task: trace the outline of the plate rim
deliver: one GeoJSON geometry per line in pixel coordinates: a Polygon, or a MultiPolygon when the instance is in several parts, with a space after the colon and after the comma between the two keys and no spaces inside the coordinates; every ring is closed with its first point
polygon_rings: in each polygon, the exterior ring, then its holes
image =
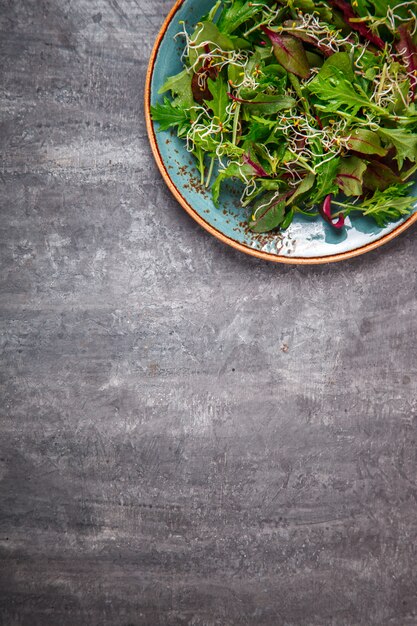
{"type": "Polygon", "coordinates": [[[154,43],[147,69],[144,96],[144,108],[147,133],[154,158],[164,181],[175,198],[185,211],[201,226],[208,232],[222,242],[248,255],[268,261],[290,265],[316,265],[337,262],[362,255],[378,248],[392,240],[408,229],[417,219],[417,211],[410,216],[393,230],[377,240],[355,249],[326,256],[304,257],[287,257],[252,248],[226,235],[211,225],[188,203],[172,180],[166,168],[158,146],[155,129],[151,116],[151,87],[154,68],[159,49],[168,28],[175,15],[186,0],[176,0],[173,6],[164,20],[154,43]]]}

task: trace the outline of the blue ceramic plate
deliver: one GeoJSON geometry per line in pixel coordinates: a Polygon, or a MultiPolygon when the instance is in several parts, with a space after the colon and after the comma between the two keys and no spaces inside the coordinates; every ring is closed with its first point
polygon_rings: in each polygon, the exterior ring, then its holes
{"type": "Polygon", "coordinates": [[[371,250],[394,238],[417,220],[417,203],[413,214],[406,219],[380,229],[372,219],[361,217],[347,218],[346,226],[340,233],[320,219],[314,219],[297,215],[289,228],[283,233],[254,234],[246,226],[248,209],[241,208],[239,201],[239,189],[224,185],[221,197],[221,208],[216,208],[211,199],[211,193],[198,184],[199,176],[192,158],[186,150],[183,142],[170,132],[160,132],[154,127],[150,115],[150,105],[159,101],[158,91],[168,76],[178,73],[182,68],[180,59],[183,43],[182,38],[173,39],[183,28],[179,21],[183,21],[190,31],[203,15],[207,13],[213,5],[213,0],[178,0],[169,14],[158,36],[149,64],[145,94],[145,114],[150,141],[157,164],[168,186],[178,201],[191,216],[209,232],[224,242],[246,253],[274,262],[313,264],[336,261],[359,255],[371,250]]]}

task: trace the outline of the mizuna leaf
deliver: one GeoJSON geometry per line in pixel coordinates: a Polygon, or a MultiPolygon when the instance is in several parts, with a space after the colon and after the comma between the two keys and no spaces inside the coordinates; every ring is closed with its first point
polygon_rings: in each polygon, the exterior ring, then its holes
{"type": "Polygon", "coordinates": [[[310,66],[302,42],[291,36],[278,34],[265,26],[261,26],[262,31],[268,36],[272,44],[275,57],[282,66],[289,72],[305,79],[310,75],[310,66]]]}
{"type": "Polygon", "coordinates": [[[317,170],[316,187],[314,196],[309,200],[309,204],[314,204],[322,201],[324,197],[330,194],[338,192],[338,186],[336,180],[336,176],[339,168],[340,158],[338,157],[326,162],[320,166],[317,170]]]}
{"type": "Polygon", "coordinates": [[[412,162],[416,162],[417,156],[417,134],[410,133],[403,129],[399,128],[388,129],[384,128],[380,128],[378,134],[387,142],[395,148],[397,153],[396,158],[400,169],[402,169],[405,158],[408,159],[412,162]]]}
{"type": "Polygon", "coordinates": [[[229,101],[226,84],[223,78],[220,75],[216,80],[208,79],[208,88],[212,96],[210,100],[209,105],[212,110],[215,117],[222,123],[224,122],[227,115],[226,109],[229,101]]]}
{"type": "Polygon", "coordinates": [[[221,185],[223,181],[229,178],[236,178],[243,181],[252,176],[253,177],[254,173],[250,166],[246,165],[241,165],[233,162],[228,165],[225,169],[220,171],[215,181],[212,186],[212,194],[213,202],[217,208],[219,205],[219,200],[221,185]]]}
{"type": "Polygon", "coordinates": [[[163,103],[157,103],[151,107],[151,115],[153,120],[159,124],[160,130],[164,131],[177,126],[179,134],[190,125],[190,113],[182,107],[174,106],[169,99],[165,97],[163,103]]]}
{"type": "Polygon", "coordinates": [[[400,185],[393,185],[382,191],[377,190],[371,198],[364,201],[361,205],[357,205],[356,210],[360,210],[366,216],[371,216],[381,228],[389,223],[398,221],[405,216],[407,216],[416,204],[416,197],[404,196],[411,184],[402,184],[400,185]]]}
{"type": "Polygon", "coordinates": [[[387,116],[389,114],[383,109],[376,105],[364,94],[359,94],[351,82],[345,78],[344,73],[337,67],[333,67],[330,75],[321,74],[327,64],[325,64],[315,78],[307,85],[307,89],[318,97],[323,103],[324,110],[337,113],[343,108],[350,111],[354,116],[363,107],[375,111],[381,115],[387,116]]]}

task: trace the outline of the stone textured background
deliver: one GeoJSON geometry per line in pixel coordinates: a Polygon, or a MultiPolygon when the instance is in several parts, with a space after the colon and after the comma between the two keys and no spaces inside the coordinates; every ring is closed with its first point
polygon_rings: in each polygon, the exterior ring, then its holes
{"type": "Polygon", "coordinates": [[[146,138],[143,108],[144,77],[151,47],[171,0],[2,0],[0,7],[1,123],[1,300],[2,322],[0,478],[0,624],[7,626],[372,626],[417,625],[417,547],[416,482],[417,368],[416,228],[375,253],[343,264],[311,268],[288,268],[254,260],[219,243],[196,225],[174,201],[157,172],[146,138]]]}

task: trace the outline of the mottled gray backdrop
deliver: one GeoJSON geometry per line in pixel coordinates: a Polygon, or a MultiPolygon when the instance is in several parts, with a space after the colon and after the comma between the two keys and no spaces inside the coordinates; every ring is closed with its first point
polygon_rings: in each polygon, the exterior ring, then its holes
{"type": "Polygon", "coordinates": [[[2,321],[0,480],[0,624],[6,626],[415,626],[417,622],[416,466],[417,384],[416,227],[379,251],[350,262],[315,268],[289,268],[254,260],[221,244],[198,227],[174,201],[156,169],[146,138],[143,105],[145,72],[152,44],[171,2],[166,0],[2,0],[0,5],[1,49],[1,299],[2,321]]]}

